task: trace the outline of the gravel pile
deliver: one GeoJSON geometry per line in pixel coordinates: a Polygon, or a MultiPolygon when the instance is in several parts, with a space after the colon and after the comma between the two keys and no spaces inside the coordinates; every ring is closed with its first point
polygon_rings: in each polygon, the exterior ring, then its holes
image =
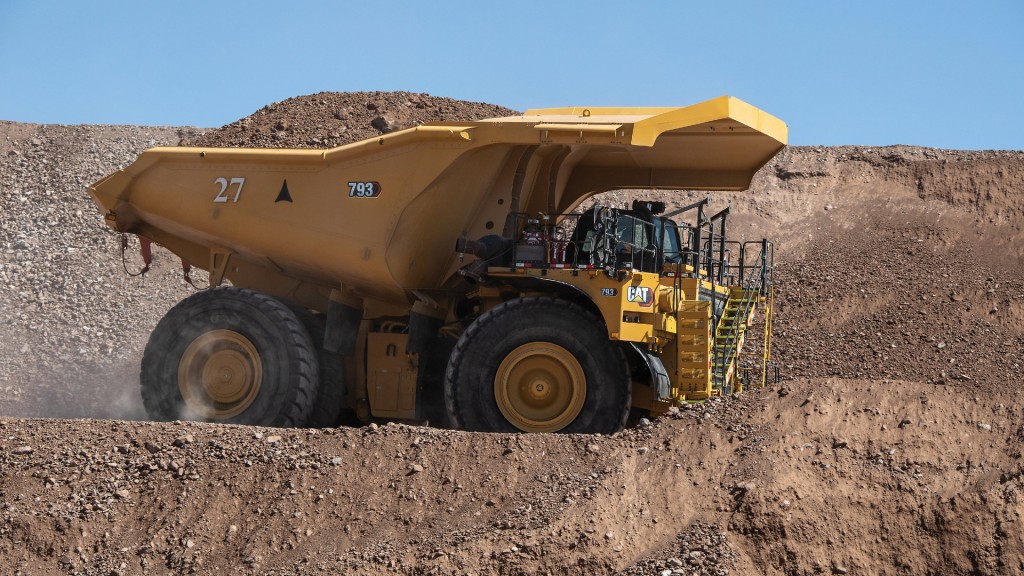
{"type": "Polygon", "coordinates": [[[957,243],[957,250],[938,252],[928,239],[943,234],[942,227],[927,226],[906,235],[857,230],[846,233],[845,240],[863,248],[854,252],[832,242],[813,247],[806,259],[781,267],[780,323],[777,338],[780,360],[789,376],[908,379],[944,384],[990,386],[1013,380],[1022,368],[1022,360],[1012,352],[1024,346],[1020,320],[1024,298],[1020,261],[1009,261],[984,246],[966,240],[957,243]]]}
{"type": "Polygon", "coordinates": [[[218,129],[182,139],[181,145],[214,147],[301,148],[331,148],[434,121],[460,121],[509,116],[517,114],[514,110],[495,105],[458,100],[421,93],[395,92],[359,92],[343,93],[325,92],[316,94],[291,98],[265,107],[251,115],[218,129]]]}
{"type": "MultiPolygon", "coordinates": [[[[166,252],[158,252],[158,266],[146,278],[128,279],[120,265],[118,236],[107,230],[86,189],[90,183],[132,162],[141,150],[154,146],[171,144],[194,133],[190,128],[31,125],[0,122],[0,287],[0,309],[7,311],[0,335],[7,345],[0,357],[0,414],[25,416],[102,417],[142,417],[136,386],[138,359],[149,332],[168,307],[190,292],[177,279],[176,260],[166,252]]],[[[136,271],[142,266],[132,257],[128,266],[136,271]]]]}

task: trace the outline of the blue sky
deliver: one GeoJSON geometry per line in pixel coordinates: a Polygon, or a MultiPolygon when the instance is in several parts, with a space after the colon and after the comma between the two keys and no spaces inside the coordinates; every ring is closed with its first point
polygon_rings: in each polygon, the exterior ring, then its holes
{"type": "Polygon", "coordinates": [[[277,100],[323,91],[404,90],[500,104],[516,109],[576,105],[655,106],[686,105],[723,94],[737,96],[789,123],[791,145],[906,144],[968,149],[1024,149],[1024,0],[914,1],[689,2],[437,1],[287,2],[182,1],[169,2],[0,0],[0,119],[27,122],[221,126],[277,100]]]}

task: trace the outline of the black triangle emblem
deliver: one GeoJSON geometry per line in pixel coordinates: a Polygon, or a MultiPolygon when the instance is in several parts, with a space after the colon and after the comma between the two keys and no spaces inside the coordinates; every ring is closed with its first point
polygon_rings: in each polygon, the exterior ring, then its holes
{"type": "Polygon", "coordinates": [[[293,202],[292,198],[289,192],[286,179],[274,203],[285,201],[291,203],[293,202]]]}

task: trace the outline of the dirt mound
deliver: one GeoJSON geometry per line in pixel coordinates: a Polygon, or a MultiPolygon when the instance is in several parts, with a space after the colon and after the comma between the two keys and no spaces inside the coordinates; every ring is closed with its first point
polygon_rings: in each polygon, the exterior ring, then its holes
{"type": "Polygon", "coordinates": [[[275,430],[176,423],[0,420],[0,464],[3,468],[0,564],[11,573],[190,573],[305,574],[596,573],[600,574],[855,573],[1011,573],[1023,569],[1020,397],[964,399],[963,390],[914,382],[800,378],[779,388],[709,403],[614,437],[471,434],[393,425],[340,430],[275,430]]]}
{"type": "Polygon", "coordinates": [[[422,93],[394,92],[356,92],[346,93],[324,92],[316,94],[291,98],[266,106],[253,114],[228,125],[181,141],[181,145],[215,147],[251,147],[330,148],[370,138],[433,121],[473,120],[514,115],[516,111],[496,105],[464,101],[422,93]]]}
{"type": "MultiPolygon", "coordinates": [[[[0,572],[35,574],[162,574],[166,573],[329,574],[573,573],[626,574],[1002,574],[1024,572],[1021,395],[1016,383],[1024,340],[1024,152],[964,152],[901,147],[789,148],[758,174],[749,193],[713,193],[713,209],[735,205],[730,229],[752,240],[766,235],[777,240],[778,320],[775,343],[785,379],[780,386],[696,406],[612,437],[469,434],[396,425],[313,431],[118,421],[21,419],[27,417],[142,418],[136,376],[142,347],[156,321],[190,289],[174,256],[158,250],[153,273],[127,278],[120,269],[117,237],[104,228],[84,190],[88,183],[130,161],[144,147],[170,144],[331,146],[382,132],[369,124],[379,115],[410,113],[411,122],[509,114],[461,104],[417,108],[412,94],[362,93],[290,99],[218,131],[165,128],[0,124],[0,309],[6,310],[0,370],[0,572]],[[346,106],[352,111],[335,140],[322,121],[346,106]]],[[[698,194],[649,192],[607,192],[601,201],[621,204],[640,194],[683,206],[698,194]]]]}

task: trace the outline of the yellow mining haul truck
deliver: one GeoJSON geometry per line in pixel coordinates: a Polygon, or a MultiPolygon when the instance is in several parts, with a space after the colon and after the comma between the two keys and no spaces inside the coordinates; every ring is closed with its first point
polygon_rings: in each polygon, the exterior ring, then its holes
{"type": "Polygon", "coordinates": [[[635,202],[631,207],[580,206],[592,194],[615,189],[746,190],[754,173],[787,144],[785,123],[735,98],[722,97],[683,108],[567,108],[532,110],[518,116],[475,121],[433,123],[328,150],[157,148],[143,152],[136,162],[89,188],[112,229],[163,245],[189,263],[209,271],[211,289],[194,294],[169,311],[152,333],[141,364],[142,397],[150,417],[280,426],[331,426],[346,418],[415,420],[479,431],[612,433],[622,428],[632,410],[659,414],[678,404],[739,390],[744,382],[739,356],[755,316],[765,321],[756,363],[762,379],[770,350],[772,247],[768,241],[741,243],[726,240],[726,212],[705,215],[706,201],[686,208],[697,216],[691,224],[677,224],[658,202],[635,202]]]}

